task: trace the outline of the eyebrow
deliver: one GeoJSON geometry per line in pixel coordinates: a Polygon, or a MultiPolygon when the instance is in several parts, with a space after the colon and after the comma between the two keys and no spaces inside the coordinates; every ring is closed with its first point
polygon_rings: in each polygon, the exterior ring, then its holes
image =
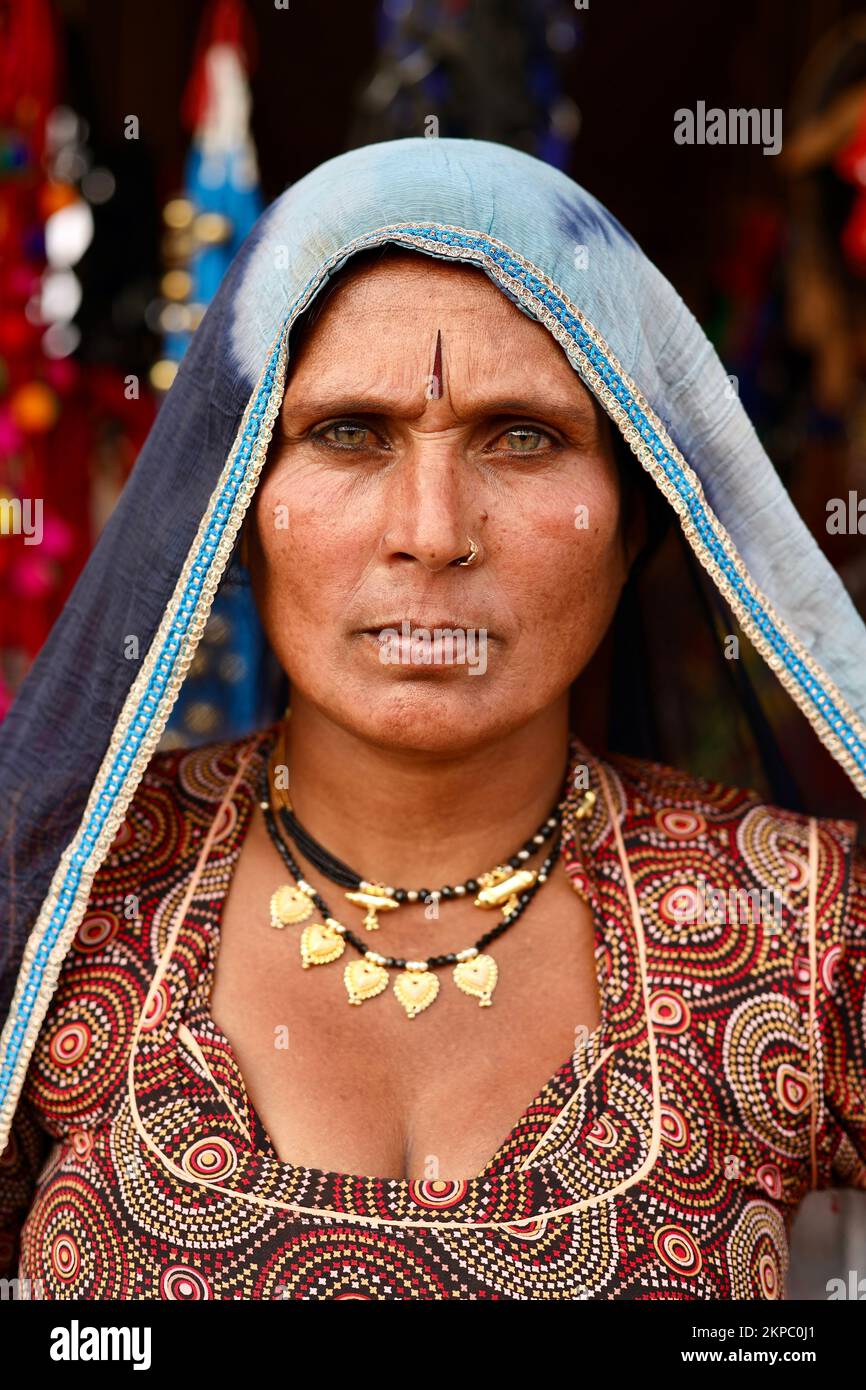
{"type": "MultiPolygon", "coordinates": [[[[543,398],[528,398],[504,397],[478,401],[470,405],[466,412],[466,418],[476,418],[482,416],[529,416],[535,418],[555,416],[575,424],[594,422],[595,416],[592,399],[587,395],[586,400],[569,403],[543,398]]],[[[307,396],[295,406],[283,407],[281,415],[299,414],[320,418],[348,415],[368,415],[389,416],[401,413],[402,405],[392,397],[380,396],[372,392],[368,395],[357,397],[332,396],[317,398],[307,396]]]]}

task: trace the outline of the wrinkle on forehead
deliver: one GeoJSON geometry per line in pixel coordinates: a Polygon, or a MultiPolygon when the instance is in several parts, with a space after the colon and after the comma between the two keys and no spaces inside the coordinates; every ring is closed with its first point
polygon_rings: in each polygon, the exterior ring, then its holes
{"type": "Polygon", "coordinates": [[[595,412],[595,403],[557,343],[543,325],[521,313],[478,268],[450,265],[411,256],[395,257],[384,266],[363,267],[340,281],[290,363],[284,411],[306,408],[306,399],[320,401],[327,412],[329,397],[346,399],[388,393],[395,410],[412,416],[435,399],[448,399],[462,412],[475,397],[495,391],[496,396],[520,399],[531,384],[533,396],[548,392],[552,403],[582,408],[590,419],[595,412]],[[438,377],[438,394],[429,390],[432,376],[438,377]],[[444,344],[447,337],[447,375],[444,344]]]}

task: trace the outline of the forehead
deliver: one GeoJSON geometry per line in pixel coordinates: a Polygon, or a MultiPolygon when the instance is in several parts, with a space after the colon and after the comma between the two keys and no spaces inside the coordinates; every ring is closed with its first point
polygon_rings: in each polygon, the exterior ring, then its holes
{"type": "Polygon", "coordinates": [[[486,305],[492,314],[513,307],[479,267],[466,263],[449,261],[389,247],[385,254],[374,258],[360,257],[348,262],[336,279],[322,311],[321,319],[340,309],[340,313],[387,313],[396,304],[408,300],[416,307],[453,302],[456,311],[473,304],[476,308],[486,305]]]}
{"type": "Polygon", "coordinates": [[[379,261],[353,266],[350,261],[307,323],[299,322],[300,331],[292,346],[292,376],[307,379],[315,372],[319,387],[351,374],[354,380],[381,375],[400,377],[430,372],[437,341],[441,343],[442,366],[450,383],[495,379],[499,387],[524,385],[529,378],[558,385],[559,393],[592,400],[565,355],[546,328],[519,310],[479,268],[396,250],[379,261]]]}

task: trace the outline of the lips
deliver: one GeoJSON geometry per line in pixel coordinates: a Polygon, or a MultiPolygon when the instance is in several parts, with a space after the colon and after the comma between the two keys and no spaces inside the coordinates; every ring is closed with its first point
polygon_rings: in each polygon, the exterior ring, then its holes
{"type": "Polygon", "coordinates": [[[429,631],[447,629],[467,631],[485,631],[489,638],[493,636],[484,622],[468,621],[464,618],[455,618],[450,616],[426,618],[410,617],[401,617],[390,618],[363,626],[355,631],[378,636],[383,630],[395,630],[401,633],[405,622],[411,633],[418,629],[429,631]]]}

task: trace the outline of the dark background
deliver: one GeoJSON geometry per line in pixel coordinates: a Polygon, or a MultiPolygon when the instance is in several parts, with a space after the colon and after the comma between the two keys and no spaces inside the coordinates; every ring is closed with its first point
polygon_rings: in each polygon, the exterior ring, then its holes
{"type": "MultiPolygon", "coordinates": [[[[673,142],[673,110],[703,100],[709,105],[783,107],[788,115],[796,78],[817,41],[843,16],[865,14],[863,6],[838,0],[756,0],[743,5],[724,0],[656,0],[592,0],[589,9],[577,12],[582,40],[565,65],[566,87],[580,107],[582,123],[568,172],[611,209],[699,314],[709,303],[708,274],[714,259],[724,252],[738,207],[752,195],[782,200],[785,190],[774,159],[752,146],[683,147],[673,142]]],[[[350,144],[359,94],[375,65],[377,4],[367,0],[290,0],[289,11],[277,11],[269,0],[246,0],[260,43],[253,79],[253,130],[266,200],[350,144]]],[[[56,7],[66,33],[68,101],[90,120],[95,148],[109,148],[120,139],[124,115],[134,111],[141,119],[142,143],[152,160],[159,193],[167,197],[178,186],[188,138],[177,117],[203,7],[197,0],[149,0],[147,4],[108,0],[60,0],[56,7]]]]}

